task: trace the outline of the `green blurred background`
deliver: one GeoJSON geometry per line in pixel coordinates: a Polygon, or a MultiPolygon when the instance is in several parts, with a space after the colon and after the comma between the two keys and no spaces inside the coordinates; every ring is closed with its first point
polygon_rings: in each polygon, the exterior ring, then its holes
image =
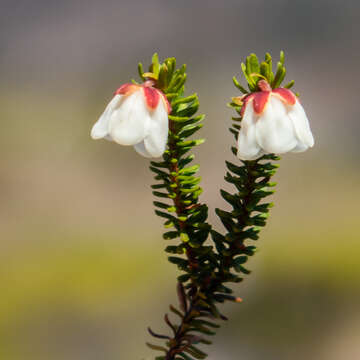
{"type": "Polygon", "coordinates": [[[232,75],[240,75],[240,62],[252,51],[262,58],[267,50],[277,59],[280,49],[286,50],[287,80],[294,79],[311,123],[317,145],[306,153],[284,155],[276,180],[278,184],[270,219],[258,243],[260,251],[248,266],[254,272],[236,290],[245,302],[224,308],[231,321],[223,325],[210,350],[209,360],[283,360],[287,359],[346,360],[360,358],[360,248],[358,203],[360,198],[359,179],[359,67],[360,3],[355,0],[281,0],[171,1],[159,0],[127,1],[63,0],[1,0],[0,27],[0,108],[2,125],[0,135],[0,284],[0,358],[5,360],[108,360],[153,359],[154,354],[143,345],[149,338],[145,328],[163,329],[162,316],[170,302],[175,302],[175,270],[162,250],[168,243],[162,240],[162,222],[153,213],[150,185],[152,181],[147,160],[137,155],[131,148],[104,141],[92,142],[88,133],[117,87],[137,74],[137,61],[148,63],[153,52],[158,51],[161,57],[176,56],[179,62],[188,64],[188,93],[198,91],[202,110],[207,116],[203,135],[208,141],[197,150],[197,162],[201,163],[204,191],[202,200],[208,202],[212,221],[219,227],[213,209],[224,206],[218,191],[224,184],[224,159],[231,159],[229,147],[233,139],[227,130],[233,111],[225,106],[229,98],[238,94],[231,81],[232,75]]]}

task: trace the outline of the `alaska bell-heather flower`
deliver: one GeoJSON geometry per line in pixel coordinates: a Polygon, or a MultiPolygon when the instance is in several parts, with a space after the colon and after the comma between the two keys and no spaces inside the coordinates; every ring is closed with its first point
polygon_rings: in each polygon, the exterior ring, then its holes
{"type": "Polygon", "coordinates": [[[243,160],[253,160],[258,158],[265,154],[270,153],[281,154],[289,152],[303,152],[314,145],[314,141],[307,117],[303,108],[296,96],[290,90],[283,88],[271,89],[270,85],[264,80],[260,80],[258,84],[261,91],[252,93],[242,98],[241,100],[243,104],[241,111],[242,119],[237,144],[238,151],[237,156],[243,160]]]}
{"type": "Polygon", "coordinates": [[[148,81],[141,85],[135,84],[124,84],[116,91],[113,98],[107,106],[105,110],[93,127],[90,135],[94,139],[104,138],[115,142],[122,145],[133,145],[136,151],[145,157],[158,157],[162,155],[166,147],[168,135],[168,115],[171,111],[171,107],[165,95],[159,90],[153,87],[152,81],[148,81]]]}

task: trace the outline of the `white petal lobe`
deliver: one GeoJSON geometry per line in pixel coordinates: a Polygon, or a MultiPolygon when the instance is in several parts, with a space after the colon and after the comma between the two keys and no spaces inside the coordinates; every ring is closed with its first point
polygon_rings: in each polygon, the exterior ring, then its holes
{"type": "Polygon", "coordinates": [[[137,91],[130,95],[123,98],[123,101],[113,110],[110,116],[109,133],[114,141],[122,145],[134,145],[142,141],[147,134],[148,133],[150,120],[148,110],[143,96],[141,91],[137,91]]]}
{"type": "Polygon", "coordinates": [[[299,153],[297,152],[302,152],[306,151],[309,147],[301,142],[298,142],[297,146],[293,149],[290,151],[292,152],[299,153]]]}
{"type": "Polygon", "coordinates": [[[253,109],[252,103],[248,103],[246,107],[243,119],[241,123],[241,129],[240,129],[237,143],[238,147],[238,151],[237,155],[239,159],[246,160],[253,160],[262,156],[262,152],[257,142],[256,137],[256,127],[255,129],[256,116],[253,109]]]}
{"type": "Polygon", "coordinates": [[[144,138],[144,144],[147,151],[153,157],[158,157],[162,155],[165,150],[167,142],[168,134],[168,117],[167,110],[164,105],[162,101],[160,101],[156,109],[151,112],[150,117],[150,122],[149,131],[148,135],[144,138]]]}
{"type": "Polygon", "coordinates": [[[135,145],[134,146],[135,151],[141,155],[147,158],[152,158],[153,156],[146,150],[145,145],[143,140],[142,142],[135,145]]]}
{"type": "Polygon", "coordinates": [[[289,118],[284,104],[281,100],[274,96],[271,96],[270,100],[264,112],[256,123],[256,136],[259,146],[267,153],[275,153],[280,154],[288,152],[295,148],[298,143],[293,125],[289,118]]]}
{"type": "Polygon", "coordinates": [[[308,147],[312,147],[314,144],[314,139],[310,127],[308,119],[304,110],[301,104],[297,100],[294,106],[289,107],[288,115],[292,121],[298,140],[302,143],[308,147]]]}
{"type": "Polygon", "coordinates": [[[108,137],[110,116],[113,110],[118,104],[121,101],[122,95],[115,95],[111,101],[109,103],[102,114],[99,119],[94,125],[92,128],[91,132],[91,136],[93,139],[97,139],[104,138],[108,137]]]}

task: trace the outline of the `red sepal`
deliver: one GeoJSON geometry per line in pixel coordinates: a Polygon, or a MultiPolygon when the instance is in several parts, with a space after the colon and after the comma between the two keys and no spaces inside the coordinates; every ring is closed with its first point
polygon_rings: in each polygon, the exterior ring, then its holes
{"type": "Polygon", "coordinates": [[[253,105],[254,112],[258,115],[262,114],[270,98],[270,95],[274,95],[281,99],[284,102],[289,105],[294,105],[297,100],[296,96],[289,90],[284,88],[278,88],[271,91],[265,91],[255,92],[244,97],[243,101],[244,103],[241,109],[240,115],[243,116],[245,111],[246,107],[250,101],[253,101],[252,105],[253,105]]]}
{"type": "Polygon", "coordinates": [[[146,101],[147,106],[151,109],[154,110],[158,105],[160,98],[160,94],[158,90],[152,87],[143,86],[143,90],[146,101]]]}
{"type": "Polygon", "coordinates": [[[243,102],[244,103],[241,109],[240,114],[243,117],[246,107],[250,101],[252,101],[252,105],[255,113],[258,115],[262,114],[269,100],[271,92],[269,91],[261,91],[259,92],[255,92],[248,95],[244,97],[243,102]]]}
{"type": "Polygon", "coordinates": [[[254,93],[246,95],[242,98],[243,104],[241,108],[240,113],[241,117],[243,117],[246,107],[248,102],[251,101],[254,97],[254,93]]]}
{"type": "Polygon", "coordinates": [[[165,94],[160,91],[159,90],[160,95],[161,95],[167,109],[168,114],[170,114],[172,110],[170,103],[167,98],[165,94]]]}
{"type": "Polygon", "coordinates": [[[269,100],[271,92],[269,91],[260,91],[262,92],[258,92],[254,93],[253,107],[256,114],[258,115],[262,114],[269,100]]]}
{"type": "Polygon", "coordinates": [[[276,95],[283,101],[287,104],[292,105],[294,105],[295,104],[297,99],[293,92],[288,89],[284,88],[276,88],[278,89],[274,89],[272,92],[276,95]]]}
{"type": "Polygon", "coordinates": [[[158,106],[160,98],[161,97],[169,115],[172,111],[171,106],[167,98],[164,93],[157,89],[152,87],[153,83],[149,83],[145,82],[145,83],[141,85],[129,83],[126,83],[122,85],[115,91],[114,95],[123,95],[127,96],[138,90],[142,88],[146,103],[149,109],[154,110],[158,106]]]}
{"type": "Polygon", "coordinates": [[[139,85],[134,84],[130,83],[126,83],[122,85],[115,91],[114,95],[128,95],[137,90],[138,90],[139,86],[139,85]]]}

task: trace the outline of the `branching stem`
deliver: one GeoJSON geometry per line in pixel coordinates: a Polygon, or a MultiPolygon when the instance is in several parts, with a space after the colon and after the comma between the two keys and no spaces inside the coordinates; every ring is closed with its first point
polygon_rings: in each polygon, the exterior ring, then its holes
{"type": "MultiPolygon", "coordinates": [[[[177,290],[180,310],[171,305],[169,309],[181,319],[176,325],[165,314],[165,322],[171,330],[172,336],[159,334],[149,329],[150,334],[155,338],[165,340],[165,346],[147,344],[150,348],[163,352],[162,356],[157,356],[155,360],[184,360],[205,359],[208,355],[196,347],[197,344],[212,344],[206,337],[213,335],[219,326],[214,320],[228,320],[218,309],[218,304],[228,301],[241,302],[240,298],[232,295],[232,290],[227,284],[242,281],[242,275],[251,273],[243,266],[250,256],[254,255],[257,248],[248,241],[257,240],[260,227],[265,226],[269,208],[273,205],[262,201],[274,192],[268,189],[275,185],[269,182],[278,167],[271,162],[279,159],[275,155],[269,154],[252,161],[242,161],[236,165],[226,161],[228,171],[224,179],[237,188],[234,194],[221,190],[221,195],[232,207],[231,211],[215,210],[226,230],[225,235],[213,230],[207,222],[208,210],[206,205],[199,202],[198,198],[201,193],[200,178],[196,176],[199,165],[190,165],[194,156],[187,153],[194,147],[202,143],[202,139],[194,140],[190,137],[202,127],[203,116],[195,116],[199,106],[197,94],[184,97],[184,84],[186,80],[185,65],[176,70],[176,62],[174,58],[167,59],[161,65],[155,53],[148,73],[144,73],[140,63],[139,72],[142,80],[148,81],[164,93],[169,101],[172,109],[169,119],[168,149],[164,153],[162,161],[152,162],[150,167],[159,183],[152,185],[154,195],[162,201],[155,201],[156,214],[165,219],[165,228],[172,228],[163,235],[166,240],[178,240],[177,244],[167,246],[165,251],[176,256],[169,256],[169,261],[177,265],[182,274],[178,278],[177,290]],[[212,243],[208,240],[211,233],[212,243]],[[165,203],[171,199],[171,204],[165,203]]],[[[256,55],[251,54],[242,67],[250,92],[255,92],[265,86],[279,87],[285,75],[283,60],[278,64],[277,73],[273,74],[271,57],[268,53],[260,66],[256,55]]],[[[241,110],[242,102],[236,102],[234,97],[231,105],[240,117],[235,118],[230,131],[237,138],[241,124],[242,114],[241,110]]],[[[244,94],[249,94],[235,78],[233,83],[244,94]]],[[[232,152],[236,155],[236,149],[232,148],[232,152]]]]}

